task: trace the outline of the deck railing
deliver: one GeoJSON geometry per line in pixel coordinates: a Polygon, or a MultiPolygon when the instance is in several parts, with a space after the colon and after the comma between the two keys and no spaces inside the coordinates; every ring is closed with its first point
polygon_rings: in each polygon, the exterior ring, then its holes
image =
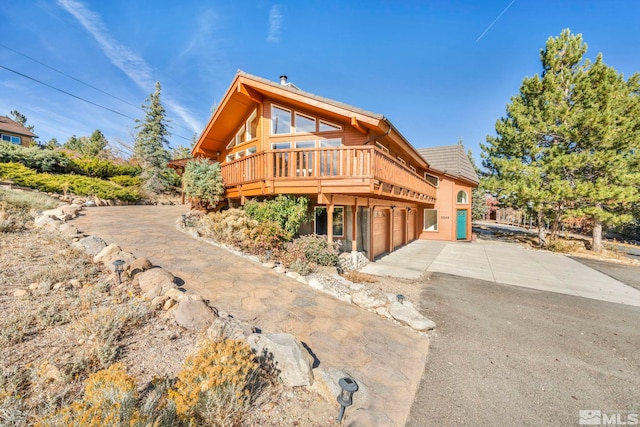
{"type": "Polygon", "coordinates": [[[226,187],[233,187],[258,181],[273,180],[276,186],[278,180],[337,180],[347,178],[361,178],[377,181],[377,184],[385,184],[427,196],[435,198],[435,187],[396,159],[372,146],[337,147],[275,150],[271,150],[241,158],[222,165],[222,176],[226,187]]]}

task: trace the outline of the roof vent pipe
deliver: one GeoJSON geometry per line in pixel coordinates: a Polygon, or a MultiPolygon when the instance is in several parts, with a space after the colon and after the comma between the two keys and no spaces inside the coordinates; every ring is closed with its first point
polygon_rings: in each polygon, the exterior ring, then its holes
{"type": "Polygon", "coordinates": [[[288,77],[285,75],[281,75],[280,78],[280,84],[283,85],[287,85],[287,81],[288,77]]]}

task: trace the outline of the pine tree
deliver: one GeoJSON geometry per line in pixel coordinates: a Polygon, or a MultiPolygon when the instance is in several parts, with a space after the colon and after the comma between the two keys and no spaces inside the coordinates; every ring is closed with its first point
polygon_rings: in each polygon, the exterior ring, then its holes
{"type": "Polygon", "coordinates": [[[82,154],[88,157],[95,158],[99,157],[105,154],[105,150],[108,144],[107,140],[100,130],[96,129],[91,135],[88,139],[84,145],[80,150],[82,154]]]}
{"type": "Polygon", "coordinates": [[[165,192],[172,186],[166,166],[171,157],[168,148],[168,138],[170,134],[168,127],[165,110],[160,100],[161,85],[157,82],[153,93],[147,98],[146,103],[142,107],[146,114],[144,119],[136,121],[138,130],[134,147],[134,154],[143,170],[141,176],[145,190],[157,194],[165,192]]]}
{"type": "Polygon", "coordinates": [[[13,117],[15,121],[23,126],[27,129],[32,132],[34,131],[34,126],[32,125],[27,125],[27,119],[25,115],[21,113],[17,110],[13,110],[9,112],[13,117]]]}
{"type": "Polygon", "coordinates": [[[583,58],[587,48],[580,35],[572,35],[568,29],[555,38],[549,38],[540,55],[543,69],[542,75],[524,79],[518,96],[513,97],[507,107],[507,115],[496,122],[497,137],[487,137],[488,145],[482,145],[485,168],[491,173],[484,185],[498,195],[501,204],[530,209],[537,213],[540,243],[545,244],[545,220],[550,219],[554,225],[552,230],[556,233],[564,217],[581,215],[593,222],[593,250],[600,251],[602,225],[619,223],[630,219],[624,212],[625,208],[638,199],[637,173],[633,167],[638,161],[640,122],[638,111],[638,75],[626,81],[612,68],[604,64],[600,55],[594,64],[583,58]]]}

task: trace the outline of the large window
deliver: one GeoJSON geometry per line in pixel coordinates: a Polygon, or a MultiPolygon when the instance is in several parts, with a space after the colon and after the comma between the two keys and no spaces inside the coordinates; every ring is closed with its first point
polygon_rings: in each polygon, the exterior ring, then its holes
{"type": "Polygon", "coordinates": [[[438,232],[438,211],[435,209],[424,209],[424,231],[431,231],[438,232]]]}
{"type": "MultiPolygon", "coordinates": [[[[327,207],[315,207],[315,233],[319,235],[328,235],[327,207]]],[[[338,237],[344,236],[344,207],[340,206],[335,206],[333,214],[333,236],[338,237]]]]}
{"type": "Polygon", "coordinates": [[[466,191],[462,190],[461,190],[457,193],[457,197],[456,200],[457,204],[467,204],[468,202],[468,195],[466,191]]]}
{"type": "Polygon", "coordinates": [[[280,107],[272,106],[271,117],[272,130],[271,134],[287,134],[291,133],[291,111],[280,107]]]}
{"type": "Polygon", "coordinates": [[[4,141],[10,142],[16,144],[21,144],[21,138],[16,136],[3,134],[0,134],[1,139],[4,141]]]}
{"type": "Polygon", "coordinates": [[[295,113],[295,133],[311,133],[316,131],[316,120],[313,118],[305,116],[299,113],[295,113]]]}

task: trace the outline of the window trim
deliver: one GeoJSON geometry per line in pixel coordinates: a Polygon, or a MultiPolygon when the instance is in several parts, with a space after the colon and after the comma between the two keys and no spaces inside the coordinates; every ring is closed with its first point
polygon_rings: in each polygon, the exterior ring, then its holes
{"type": "Polygon", "coordinates": [[[469,203],[469,197],[467,191],[463,190],[459,190],[456,195],[456,204],[459,205],[468,205],[469,203]],[[459,200],[459,196],[462,194],[464,194],[464,201],[460,202],[459,200]]]}
{"type": "Polygon", "coordinates": [[[438,218],[438,209],[433,208],[433,209],[429,208],[425,208],[423,211],[423,231],[427,232],[431,232],[433,233],[438,232],[438,227],[439,223],[438,218]],[[426,227],[427,211],[430,211],[435,212],[435,228],[433,229],[429,229],[426,227]]]}
{"type": "Polygon", "coordinates": [[[271,150],[290,150],[291,148],[291,142],[287,141],[283,142],[275,142],[271,143],[271,150]],[[288,144],[288,147],[286,148],[275,148],[276,145],[280,145],[283,144],[288,144]]]}
{"type": "Polygon", "coordinates": [[[250,124],[254,118],[255,119],[257,120],[257,109],[255,109],[249,116],[245,123],[246,135],[245,142],[247,142],[257,138],[259,123],[256,123],[256,135],[251,135],[250,130],[251,127],[250,124]]]}

